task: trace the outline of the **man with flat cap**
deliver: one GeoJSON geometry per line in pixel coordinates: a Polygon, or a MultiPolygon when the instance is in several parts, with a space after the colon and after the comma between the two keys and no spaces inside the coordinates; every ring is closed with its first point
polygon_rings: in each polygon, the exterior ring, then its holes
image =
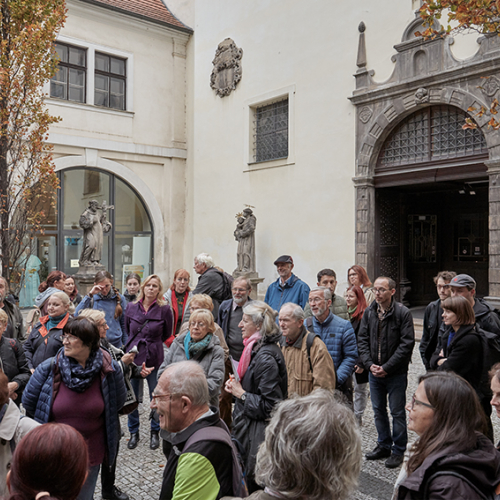
{"type": "Polygon", "coordinates": [[[303,308],[308,303],[310,287],[291,272],[294,266],[292,257],[288,255],[282,255],[273,263],[276,265],[279,278],[268,287],[265,297],[265,302],[276,311],[280,311],[282,305],[289,302],[297,304],[303,308]]]}
{"type": "Polygon", "coordinates": [[[500,319],[491,306],[482,299],[476,298],[476,282],[472,277],[466,274],[460,274],[451,279],[449,284],[451,288],[451,295],[456,296],[460,295],[466,298],[473,307],[477,325],[484,330],[500,336],[500,319]]]}

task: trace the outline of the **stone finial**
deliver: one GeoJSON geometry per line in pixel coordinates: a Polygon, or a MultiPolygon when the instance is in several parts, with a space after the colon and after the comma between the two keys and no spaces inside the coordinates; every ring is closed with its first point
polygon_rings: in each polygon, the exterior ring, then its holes
{"type": "Polygon", "coordinates": [[[361,22],[358,27],[359,35],[358,49],[357,60],[356,65],[361,69],[366,67],[367,63],[366,54],[365,33],[366,27],[364,23],[365,22],[361,22]]]}

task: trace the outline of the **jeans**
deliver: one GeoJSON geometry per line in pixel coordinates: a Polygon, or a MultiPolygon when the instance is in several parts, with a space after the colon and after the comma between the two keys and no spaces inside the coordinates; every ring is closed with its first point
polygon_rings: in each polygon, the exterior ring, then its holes
{"type": "Polygon", "coordinates": [[[370,372],[369,377],[370,390],[376,428],[378,435],[378,443],[381,448],[388,449],[392,449],[392,453],[396,455],[404,455],[408,441],[405,410],[407,381],[407,373],[396,375],[389,375],[385,377],[376,377],[370,372]],[[393,425],[392,437],[387,410],[387,396],[389,400],[389,406],[392,417],[393,425]]]}
{"type": "Polygon", "coordinates": [[[354,389],[354,399],[353,404],[355,416],[356,415],[362,416],[365,410],[367,404],[368,398],[368,383],[359,384],[357,383],[355,374],[353,373],[352,378],[354,389]]]}
{"type": "MultiPolygon", "coordinates": [[[[137,409],[128,415],[128,422],[129,432],[132,434],[139,432],[139,413],[137,409]]],[[[153,392],[157,384],[158,367],[146,378],[148,385],[149,389],[150,401],[153,392]]],[[[143,384],[143,379],[133,378],[131,379],[131,383],[137,398],[139,389],[140,384],[143,384]]],[[[159,432],[160,428],[159,423],[152,419],[151,420],[151,431],[159,432]]]]}
{"type": "Polygon", "coordinates": [[[94,493],[99,473],[100,468],[100,464],[90,467],[88,471],[88,475],[86,480],[76,500],[93,500],[94,496],[94,493]]]}

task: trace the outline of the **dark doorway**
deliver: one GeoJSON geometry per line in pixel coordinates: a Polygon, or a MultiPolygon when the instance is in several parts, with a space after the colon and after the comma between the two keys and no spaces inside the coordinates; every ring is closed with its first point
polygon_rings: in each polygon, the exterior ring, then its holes
{"type": "Polygon", "coordinates": [[[398,298],[412,306],[424,305],[437,298],[433,278],[441,269],[470,274],[477,281],[477,292],[480,297],[488,294],[488,180],[476,179],[467,183],[457,181],[383,188],[376,189],[376,275],[388,275],[398,282],[398,298]]]}

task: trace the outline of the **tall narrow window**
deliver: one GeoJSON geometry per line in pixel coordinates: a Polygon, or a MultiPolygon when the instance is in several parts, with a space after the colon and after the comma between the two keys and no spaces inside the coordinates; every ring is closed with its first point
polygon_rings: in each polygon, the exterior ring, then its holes
{"type": "Polygon", "coordinates": [[[126,60],[124,59],[97,52],[95,54],[95,91],[94,104],[100,106],[122,110],[126,110],[126,60]]]}
{"type": "Polygon", "coordinates": [[[50,96],[56,98],[83,103],[86,99],[86,50],[69,45],[56,42],[56,51],[59,57],[58,68],[57,72],[50,82],[50,96]]]}
{"type": "Polygon", "coordinates": [[[255,109],[255,130],[254,157],[256,162],[260,162],[284,158],[288,157],[288,123],[289,119],[288,106],[288,98],[277,102],[259,107],[255,109]]]}

